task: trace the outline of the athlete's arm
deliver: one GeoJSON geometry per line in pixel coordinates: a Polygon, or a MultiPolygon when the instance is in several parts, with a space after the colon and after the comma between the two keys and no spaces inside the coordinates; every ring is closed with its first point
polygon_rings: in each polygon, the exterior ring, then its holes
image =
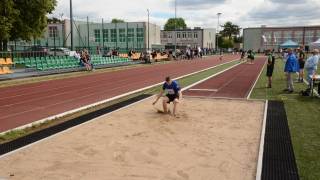
{"type": "Polygon", "coordinates": [[[164,92],[165,91],[161,89],[160,93],[157,95],[157,98],[153,103],[154,106],[162,96],[164,92]]]}

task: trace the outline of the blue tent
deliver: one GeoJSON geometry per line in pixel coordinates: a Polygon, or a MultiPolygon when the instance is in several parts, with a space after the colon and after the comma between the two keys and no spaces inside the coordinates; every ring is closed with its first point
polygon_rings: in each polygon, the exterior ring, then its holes
{"type": "Polygon", "coordinates": [[[299,47],[299,44],[291,40],[289,40],[280,45],[280,48],[295,48],[299,47]]]}

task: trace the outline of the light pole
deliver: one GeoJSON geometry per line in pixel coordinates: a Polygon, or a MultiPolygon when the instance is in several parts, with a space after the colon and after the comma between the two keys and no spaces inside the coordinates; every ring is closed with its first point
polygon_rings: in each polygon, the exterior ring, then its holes
{"type": "Polygon", "coordinates": [[[70,0],[70,25],[71,35],[70,33],[71,37],[71,50],[73,50],[73,19],[72,4],[72,0],[70,0]]]}
{"type": "Polygon", "coordinates": [[[149,19],[150,13],[149,9],[147,9],[148,15],[148,39],[147,52],[149,51],[150,47],[150,32],[149,19]]]}
{"type": "Polygon", "coordinates": [[[174,41],[175,39],[174,44],[174,56],[176,56],[177,42],[177,31],[176,33],[177,29],[176,31],[177,21],[177,0],[175,0],[175,14],[174,29],[174,37],[175,35],[174,41]]]}
{"type": "Polygon", "coordinates": [[[220,13],[217,13],[218,18],[217,31],[218,32],[217,37],[217,43],[216,48],[218,52],[219,46],[219,34],[220,20],[220,16],[223,14],[219,12],[220,13]]]}

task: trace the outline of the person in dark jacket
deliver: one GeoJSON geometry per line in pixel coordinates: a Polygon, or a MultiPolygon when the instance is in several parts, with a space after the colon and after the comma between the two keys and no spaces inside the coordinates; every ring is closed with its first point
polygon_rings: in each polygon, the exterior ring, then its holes
{"type": "Polygon", "coordinates": [[[271,52],[269,49],[268,53],[268,57],[267,70],[267,74],[266,74],[268,78],[268,86],[266,87],[271,88],[272,86],[272,77],[274,69],[275,59],[274,51],[271,52]]]}

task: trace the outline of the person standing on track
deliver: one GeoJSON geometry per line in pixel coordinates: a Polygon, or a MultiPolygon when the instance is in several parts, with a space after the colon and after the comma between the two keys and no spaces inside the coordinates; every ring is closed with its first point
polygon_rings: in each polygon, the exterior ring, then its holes
{"type": "Polygon", "coordinates": [[[270,49],[268,52],[268,57],[267,72],[268,82],[268,86],[266,87],[271,88],[272,88],[272,78],[274,67],[275,62],[275,58],[274,51],[270,52],[272,51],[270,49]]]}
{"type": "Polygon", "coordinates": [[[241,52],[241,57],[240,62],[242,62],[244,60],[246,53],[245,49],[244,51],[243,49],[241,52]]]}
{"type": "Polygon", "coordinates": [[[168,107],[167,104],[170,104],[172,101],[174,105],[173,110],[173,116],[177,117],[177,107],[179,103],[182,98],[182,94],[181,89],[177,81],[172,80],[170,77],[166,77],[165,80],[165,81],[160,92],[157,97],[157,98],[153,103],[154,106],[162,96],[163,98],[163,102],[162,100],[163,105],[163,109],[164,113],[169,113],[168,107]],[[166,96],[163,97],[163,94],[165,91],[166,95],[166,96]]]}
{"type": "Polygon", "coordinates": [[[223,59],[223,53],[221,49],[220,48],[220,53],[219,60],[222,61],[223,59]]]}
{"type": "Polygon", "coordinates": [[[247,53],[248,55],[247,59],[251,60],[250,61],[249,65],[250,64],[253,64],[254,59],[255,59],[253,50],[249,50],[247,53]]]}

